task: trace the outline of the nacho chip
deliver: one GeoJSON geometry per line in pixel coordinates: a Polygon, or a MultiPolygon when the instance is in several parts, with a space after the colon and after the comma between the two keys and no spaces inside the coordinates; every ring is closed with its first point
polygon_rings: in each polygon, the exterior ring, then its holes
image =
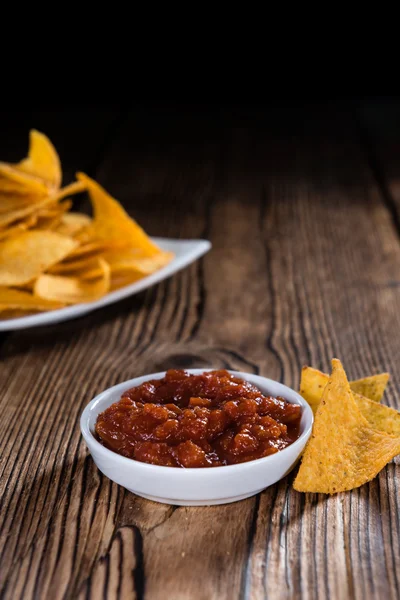
{"type": "Polygon", "coordinates": [[[39,276],[34,285],[34,294],[39,297],[68,304],[84,303],[96,301],[108,293],[110,285],[110,269],[107,263],[103,259],[99,259],[99,263],[102,273],[102,277],[89,281],[83,280],[77,277],[70,277],[46,274],[39,276]]]}
{"type": "Polygon", "coordinates": [[[33,128],[30,132],[28,155],[18,163],[0,162],[0,288],[24,295],[17,298],[30,299],[28,307],[0,304],[2,316],[46,310],[52,307],[44,300],[61,304],[91,301],[107,293],[111,288],[116,289],[140,279],[163,267],[173,258],[173,254],[161,251],[140,226],[128,214],[119,203],[91,178],[82,173],[78,173],[78,180],[62,188],[62,168],[57,151],[47,136],[33,128]],[[72,206],[71,196],[85,190],[89,192],[94,214],[93,218],[80,213],[69,212],[72,206]],[[34,291],[41,294],[41,308],[36,308],[34,291]]]}
{"type": "Polygon", "coordinates": [[[354,397],[360,410],[371,426],[376,429],[383,432],[400,437],[400,412],[394,409],[369,399],[359,394],[353,393],[354,397]]]}
{"type": "Polygon", "coordinates": [[[52,231],[27,231],[0,243],[0,286],[16,286],[28,283],[40,275],[47,269],[60,261],[76,248],[78,244],[75,240],[52,231]]]}
{"type": "Polygon", "coordinates": [[[69,196],[82,192],[87,188],[83,182],[74,182],[64,187],[57,192],[51,195],[53,199],[58,201],[69,196]]]}
{"type": "MultiPolygon", "coordinates": [[[[141,279],[146,276],[151,274],[159,269],[170,261],[173,255],[171,253],[163,252],[151,258],[141,259],[129,259],[129,257],[125,260],[118,255],[118,258],[114,257],[112,253],[109,252],[102,255],[110,266],[111,272],[111,285],[110,289],[118,289],[124,285],[128,285],[141,279]]],[[[73,264],[75,273],[84,279],[92,279],[100,276],[100,269],[93,264],[93,258],[89,258],[73,263],[67,260],[52,268],[52,272],[62,272],[67,273],[69,265],[73,264]]]]}
{"type": "Polygon", "coordinates": [[[24,173],[41,179],[52,189],[57,190],[61,184],[62,175],[60,159],[55,148],[47,136],[33,129],[30,132],[30,142],[28,156],[15,166],[16,168],[24,173]]]}
{"type": "Polygon", "coordinates": [[[26,194],[16,194],[4,192],[4,193],[0,191],[0,216],[5,213],[12,212],[18,210],[23,209],[29,206],[34,205],[39,202],[43,201],[44,197],[26,194]]]}
{"type": "Polygon", "coordinates": [[[4,309],[0,308],[0,316],[1,320],[9,319],[22,318],[42,312],[42,310],[30,309],[4,309]]]}
{"type": "Polygon", "coordinates": [[[388,382],[390,378],[389,373],[382,373],[370,376],[350,382],[350,384],[352,391],[368,398],[376,402],[380,402],[383,396],[388,382]]]}
{"type": "Polygon", "coordinates": [[[32,204],[23,208],[6,213],[0,214],[0,229],[8,227],[11,224],[16,221],[18,221],[41,210],[54,205],[53,201],[50,199],[43,199],[40,203],[32,204]]]}
{"type": "Polygon", "coordinates": [[[61,220],[61,216],[59,215],[55,215],[57,216],[45,216],[39,217],[37,218],[37,222],[35,226],[35,230],[53,230],[55,231],[61,220]]]}
{"type": "MultiPolygon", "coordinates": [[[[76,246],[78,247],[68,256],[68,261],[74,261],[79,258],[87,257],[95,257],[100,255],[111,248],[115,247],[116,242],[112,243],[103,242],[90,242],[76,246]]],[[[78,243],[79,244],[79,240],[75,237],[78,243]]]]}
{"type": "Polygon", "coordinates": [[[37,217],[31,215],[23,219],[14,223],[9,227],[0,230],[0,242],[4,240],[14,236],[36,225],[37,221],[37,217]]]}
{"type": "MultiPolygon", "coordinates": [[[[314,368],[306,366],[302,368],[300,387],[300,393],[311,407],[315,415],[315,413],[322,397],[325,387],[329,379],[328,375],[314,368]]],[[[389,373],[383,373],[350,382],[350,386],[353,391],[361,394],[374,401],[379,402],[382,398],[387,383],[389,379],[389,373]]]]}
{"type": "Polygon", "coordinates": [[[47,310],[52,310],[62,308],[64,304],[36,297],[32,294],[26,292],[8,288],[0,287],[0,311],[7,310],[36,310],[40,311],[47,310]]]}
{"type": "Polygon", "coordinates": [[[73,212],[69,212],[62,216],[60,224],[57,229],[58,232],[65,235],[73,236],[83,229],[91,224],[91,218],[84,214],[73,212]]]}
{"type": "MultiPolygon", "coordinates": [[[[135,283],[144,277],[136,272],[120,273],[112,274],[110,284],[110,291],[114,291],[135,283]]],[[[90,275],[89,273],[86,277],[90,275]]]]}
{"type": "Polygon", "coordinates": [[[332,373],[324,390],[322,399],[316,412],[312,433],[304,452],[299,470],[294,482],[294,489],[301,492],[307,492],[332,494],[357,488],[376,477],[384,466],[400,453],[400,437],[384,433],[372,427],[359,408],[352,392],[341,362],[337,359],[332,359],[332,373]]]}
{"type": "Polygon", "coordinates": [[[101,276],[102,272],[102,268],[99,264],[99,256],[93,256],[89,255],[87,256],[79,257],[75,260],[66,260],[59,263],[48,269],[48,273],[53,274],[63,275],[74,276],[80,277],[83,272],[90,270],[94,270],[98,271],[96,276],[101,276]]]}
{"type": "Polygon", "coordinates": [[[104,257],[110,265],[112,273],[120,273],[132,271],[144,275],[148,275],[158,270],[169,263],[174,257],[173,253],[161,251],[151,257],[136,257],[133,252],[125,251],[126,252],[118,251],[117,252],[109,251],[104,254],[104,257]]]}
{"type": "Polygon", "coordinates": [[[71,208],[72,204],[72,200],[66,200],[61,203],[51,203],[38,210],[37,214],[39,217],[50,218],[58,216],[60,217],[71,208]]]}
{"type": "Polygon", "coordinates": [[[2,192],[29,193],[44,196],[48,195],[48,189],[45,182],[41,179],[33,175],[26,173],[7,163],[0,162],[0,189],[2,192]]]}
{"type": "Polygon", "coordinates": [[[96,182],[83,173],[78,173],[76,178],[85,183],[93,206],[93,211],[94,215],[92,225],[88,228],[88,232],[92,239],[98,241],[117,242],[124,245],[128,248],[135,248],[145,256],[153,256],[161,251],[150,239],[144,231],[126,212],[119,202],[113,198],[96,182]]]}

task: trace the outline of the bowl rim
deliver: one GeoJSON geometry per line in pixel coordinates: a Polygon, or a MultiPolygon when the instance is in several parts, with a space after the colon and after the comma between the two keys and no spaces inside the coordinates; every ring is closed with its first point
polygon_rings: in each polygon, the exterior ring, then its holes
{"type": "MultiPolygon", "coordinates": [[[[129,467],[143,470],[148,472],[169,474],[183,477],[190,473],[206,473],[211,476],[234,471],[265,463],[279,461],[281,457],[303,445],[304,438],[309,438],[314,421],[314,415],[310,406],[304,398],[292,388],[278,381],[259,375],[247,372],[228,369],[223,369],[235,376],[241,377],[245,376],[245,380],[250,382],[253,378],[263,380],[266,387],[270,384],[281,386],[283,392],[287,390],[296,397],[297,402],[291,401],[282,394],[283,398],[292,404],[299,404],[302,408],[302,419],[305,415],[305,422],[304,429],[297,439],[293,443],[274,454],[244,462],[231,465],[222,465],[218,467],[190,467],[180,468],[147,463],[123,456],[105,447],[96,439],[91,430],[91,418],[93,408],[108,396],[115,392],[133,387],[139,379],[143,384],[146,380],[162,378],[166,371],[141,375],[131,379],[120,382],[104,390],[95,396],[84,408],[81,414],[80,421],[81,433],[91,453],[90,445],[93,445],[96,453],[106,458],[113,460],[129,467]]],[[[198,374],[222,369],[210,368],[204,368],[182,369],[188,374],[198,374]]],[[[119,400],[114,400],[101,410],[104,410],[119,400]]]]}

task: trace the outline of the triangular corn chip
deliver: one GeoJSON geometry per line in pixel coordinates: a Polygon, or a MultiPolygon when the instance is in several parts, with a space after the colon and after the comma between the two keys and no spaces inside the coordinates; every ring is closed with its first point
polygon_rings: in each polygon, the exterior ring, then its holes
{"type": "Polygon", "coordinates": [[[27,231],[0,243],[0,286],[18,286],[27,283],[39,276],[44,271],[64,258],[77,246],[77,242],[71,238],[64,236],[52,231],[27,231]]]}
{"type": "Polygon", "coordinates": [[[30,130],[30,140],[28,156],[15,166],[16,168],[23,172],[41,179],[47,184],[50,189],[56,190],[60,187],[62,178],[61,163],[57,151],[47,136],[34,129],[30,130]]]}
{"type": "MultiPolygon", "coordinates": [[[[328,375],[318,370],[308,366],[302,368],[300,387],[300,393],[310,406],[315,414],[322,397],[326,385],[329,379],[328,375]]],[[[362,395],[376,402],[380,402],[384,393],[389,377],[389,373],[382,373],[350,382],[350,386],[353,391],[362,395]]]]}
{"type": "MultiPolygon", "coordinates": [[[[86,258],[91,257],[98,257],[106,251],[116,246],[117,242],[89,242],[80,245],[70,254],[66,260],[71,261],[75,261],[84,257],[86,258]]],[[[80,243],[76,236],[73,238],[79,243],[80,243]]]]}
{"type": "Polygon", "coordinates": [[[44,196],[48,194],[48,188],[45,182],[41,179],[33,175],[26,173],[7,163],[0,162],[0,188],[1,192],[27,193],[35,194],[44,196]]]}
{"type": "Polygon", "coordinates": [[[87,188],[83,182],[74,182],[62,188],[52,195],[52,199],[58,201],[68,196],[83,192],[87,188]]]}
{"type": "Polygon", "coordinates": [[[20,195],[22,194],[4,193],[0,191],[0,216],[5,213],[12,212],[34,205],[43,201],[45,197],[26,194],[20,195]]]}
{"type": "Polygon", "coordinates": [[[64,307],[62,303],[39,298],[30,293],[10,288],[0,287],[0,310],[10,309],[14,310],[52,310],[64,307]]]}
{"type": "Polygon", "coordinates": [[[46,274],[39,276],[34,285],[34,294],[42,298],[67,304],[85,303],[96,301],[108,293],[110,286],[110,269],[106,261],[99,259],[99,266],[101,269],[101,277],[89,281],[81,279],[77,277],[70,277],[46,274]]]}
{"type": "Polygon", "coordinates": [[[37,216],[33,215],[30,215],[14,223],[10,226],[6,228],[0,230],[0,242],[4,240],[19,234],[23,231],[31,228],[36,225],[37,221],[37,216]]]}
{"type": "Polygon", "coordinates": [[[385,389],[388,382],[390,378],[389,373],[380,373],[380,374],[369,376],[361,379],[355,380],[350,382],[350,384],[352,391],[368,398],[376,402],[380,402],[384,394],[385,389]]]}
{"type": "Polygon", "coordinates": [[[99,264],[99,257],[97,256],[88,255],[88,256],[79,257],[75,260],[66,260],[56,264],[48,270],[49,275],[50,274],[72,276],[80,277],[80,274],[90,269],[91,270],[96,269],[98,273],[98,276],[101,276],[102,270],[99,264]]]}
{"type": "Polygon", "coordinates": [[[15,210],[11,212],[0,214],[0,229],[5,228],[14,222],[22,219],[43,209],[48,208],[51,206],[55,206],[52,200],[47,198],[48,199],[43,199],[40,203],[32,204],[18,210],[15,210]]]}
{"type": "MultiPolygon", "coordinates": [[[[112,274],[110,284],[110,291],[114,291],[121,288],[132,284],[140,280],[143,276],[137,273],[132,271],[133,272],[122,273],[118,273],[112,274]]],[[[90,273],[85,276],[89,278],[90,273]]]]}
{"type": "Polygon", "coordinates": [[[354,397],[341,362],[337,359],[332,359],[332,373],[324,390],[323,396],[316,412],[312,433],[304,451],[300,467],[294,482],[294,489],[301,492],[308,492],[332,494],[357,488],[373,479],[387,463],[400,453],[400,437],[383,433],[374,428],[362,414],[354,397]]]}
{"type": "Polygon", "coordinates": [[[168,264],[173,258],[173,253],[161,251],[152,257],[138,257],[132,252],[128,251],[123,252],[119,251],[110,251],[105,253],[104,257],[110,265],[112,273],[121,273],[131,271],[144,275],[148,275],[158,270],[168,264]]]}
{"type": "Polygon", "coordinates": [[[92,179],[83,173],[78,173],[76,178],[85,183],[93,206],[93,221],[87,232],[92,238],[97,241],[117,242],[131,248],[135,248],[145,256],[153,256],[161,251],[150,239],[144,231],[126,212],[123,207],[96,182],[92,179]]]}
{"type": "Polygon", "coordinates": [[[62,216],[60,224],[57,229],[58,232],[65,235],[73,236],[91,223],[91,218],[84,214],[73,212],[69,212],[62,216]]]}
{"type": "Polygon", "coordinates": [[[359,394],[353,393],[354,397],[360,410],[371,426],[376,429],[383,432],[400,437],[400,412],[394,409],[369,399],[359,394]]]}

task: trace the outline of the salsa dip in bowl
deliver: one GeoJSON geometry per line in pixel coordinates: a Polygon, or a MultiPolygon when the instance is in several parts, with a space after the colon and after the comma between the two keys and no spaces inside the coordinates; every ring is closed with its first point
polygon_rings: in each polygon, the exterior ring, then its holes
{"type": "Polygon", "coordinates": [[[281,479],[291,471],[298,461],[311,433],[313,418],[312,409],[297,392],[278,382],[259,376],[243,372],[205,369],[174,370],[143,376],[121,383],[106,390],[94,398],[86,407],[81,416],[81,432],[95,463],[101,472],[115,482],[138,495],[154,501],[176,505],[210,505],[234,502],[256,494],[281,479]]]}

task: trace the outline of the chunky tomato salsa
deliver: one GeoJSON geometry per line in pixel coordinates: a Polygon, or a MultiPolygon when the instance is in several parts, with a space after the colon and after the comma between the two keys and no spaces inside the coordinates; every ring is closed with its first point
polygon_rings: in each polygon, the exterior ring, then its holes
{"type": "Polygon", "coordinates": [[[291,444],[298,438],[301,415],[301,407],[280,397],[265,396],[253,385],[222,370],[193,375],[181,370],[169,370],[162,379],[148,381],[123,393],[121,398],[98,416],[95,428],[97,439],[107,448],[119,454],[142,462],[173,467],[194,468],[230,465],[260,458],[276,453],[291,444]]]}

